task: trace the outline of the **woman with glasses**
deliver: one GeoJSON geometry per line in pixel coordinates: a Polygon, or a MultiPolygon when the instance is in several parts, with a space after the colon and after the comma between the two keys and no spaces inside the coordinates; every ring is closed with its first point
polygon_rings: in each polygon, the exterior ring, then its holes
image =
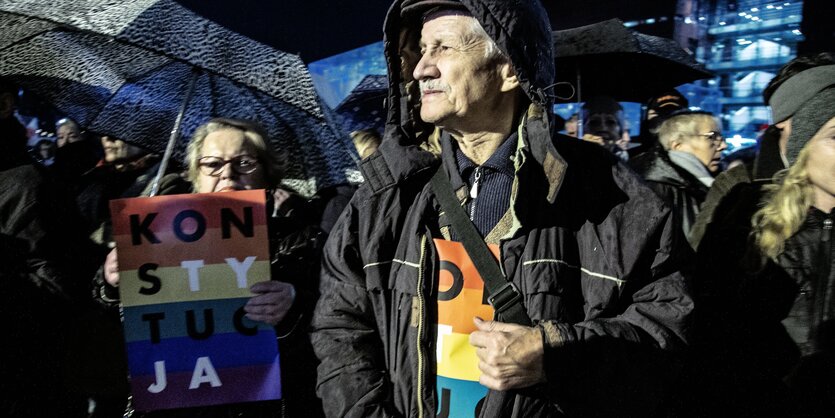
{"type": "Polygon", "coordinates": [[[660,144],[630,160],[630,164],[649,184],[659,195],[672,205],[679,216],[684,234],[688,236],[701,206],[713,181],[714,175],[718,172],[721,153],[727,146],[721,134],[721,128],[717,120],[710,113],[691,111],[675,112],[663,121],[656,130],[660,144]]]}
{"type": "MultiPolygon", "coordinates": [[[[315,396],[316,362],[306,330],[318,293],[318,275],[320,255],[324,237],[319,228],[300,218],[272,215],[269,222],[270,248],[273,280],[254,284],[249,290],[255,294],[244,307],[247,318],[275,326],[281,358],[282,400],[147,413],[145,417],[263,417],[272,416],[313,418],[323,416],[321,401],[315,396]]],[[[209,193],[263,189],[267,190],[268,214],[276,214],[272,207],[287,197],[287,192],[278,188],[282,173],[282,161],[272,150],[267,134],[259,125],[248,121],[222,118],[215,118],[198,127],[187,149],[187,176],[195,193],[209,193]]],[[[108,256],[111,262],[105,265],[107,282],[112,286],[119,286],[115,251],[108,256]]]]}

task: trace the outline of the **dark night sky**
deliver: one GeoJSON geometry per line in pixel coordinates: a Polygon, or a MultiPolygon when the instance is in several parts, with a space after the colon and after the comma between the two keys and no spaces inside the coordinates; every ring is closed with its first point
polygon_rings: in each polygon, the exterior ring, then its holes
{"type": "MultiPolygon", "coordinates": [[[[299,54],[305,62],[311,62],[371,43],[382,40],[383,20],[392,0],[176,0],[181,4],[201,15],[249,37],[284,51],[299,54]]],[[[554,28],[559,29],[583,25],[615,17],[629,20],[644,17],[670,16],[675,7],[676,0],[572,0],[543,0],[554,28]]]]}

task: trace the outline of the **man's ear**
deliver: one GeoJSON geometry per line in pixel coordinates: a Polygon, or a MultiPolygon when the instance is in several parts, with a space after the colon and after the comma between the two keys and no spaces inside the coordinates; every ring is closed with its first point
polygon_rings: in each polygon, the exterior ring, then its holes
{"type": "Polygon", "coordinates": [[[506,62],[500,65],[500,76],[503,82],[501,88],[501,92],[507,92],[512,91],[519,87],[520,84],[515,70],[513,66],[510,62],[506,62]]]}
{"type": "Polygon", "coordinates": [[[679,150],[683,145],[683,141],[682,141],[679,139],[674,139],[670,141],[670,150],[679,150]]]}

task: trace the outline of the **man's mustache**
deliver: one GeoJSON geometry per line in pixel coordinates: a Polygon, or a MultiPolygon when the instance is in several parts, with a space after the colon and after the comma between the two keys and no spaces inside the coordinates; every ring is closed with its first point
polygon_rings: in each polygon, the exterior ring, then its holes
{"type": "Polygon", "coordinates": [[[422,97],[424,91],[441,91],[446,93],[449,92],[449,87],[448,85],[437,80],[420,80],[419,83],[419,89],[422,97]]]}

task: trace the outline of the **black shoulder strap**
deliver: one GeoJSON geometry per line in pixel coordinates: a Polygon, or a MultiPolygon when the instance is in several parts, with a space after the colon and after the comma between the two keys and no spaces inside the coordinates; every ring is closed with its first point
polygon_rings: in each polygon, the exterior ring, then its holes
{"type": "Polygon", "coordinates": [[[505,279],[495,258],[464,211],[454,193],[452,187],[442,165],[436,172],[431,181],[434,192],[442,208],[450,219],[455,230],[461,238],[465,249],[479,272],[489,295],[488,299],[501,321],[530,326],[531,322],[524,308],[519,290],[513,283],[505,279]]]}

